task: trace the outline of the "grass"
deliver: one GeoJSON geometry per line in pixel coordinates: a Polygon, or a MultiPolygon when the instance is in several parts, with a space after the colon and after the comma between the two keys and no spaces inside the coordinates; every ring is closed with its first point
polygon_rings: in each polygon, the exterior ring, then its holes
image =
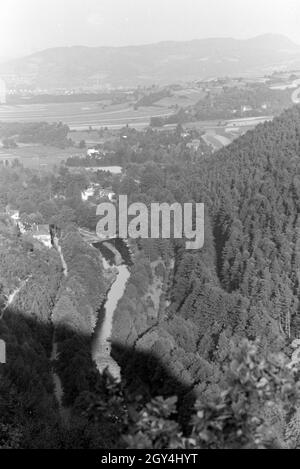
{"type": "Polygon", "coordinates": [[[64,149],[64,150],[49,146],[33,145],[35,146],[27,146],[21,147],[14,149],[6,149],[0,148],[0,161],[13,159],[18,158],[25,168],[33,168],[42,170],[46,171],[52,169],[54,165],[58,165],[64,160],[70,156],[82,155],[82,150],[77,149],[73,148],[64,149]]]}
{"type": "Polygon", "coordinates": [[[156,105],[164,107],[167,109],[173,106],[186,107],[191,106],[197,103],[201,99],[203,99],[206,93],[200,89],[196,89],[190,88],[191,89],[186,89],[174,92],[173,91],[173,96],[164,98],[157,102],[156,105]]]}
{"type": "Polygon", "coordinates": [[[11,122],[15,121],[32,122],[44,121],[51,122],[56,122],[61,121],[76,129],[86,129],[90,126],[119,128],[128,124],[148,125],[152,116],[156,116],[170,114],[170,110],[163,107],[142,107],[135,111],[128,103],[120,105],[110,105],[105,107],[100,103],[70,103],[48,104],[20,105],[13,106],[9,105],[0,106],[0,121],[11,122]]]}

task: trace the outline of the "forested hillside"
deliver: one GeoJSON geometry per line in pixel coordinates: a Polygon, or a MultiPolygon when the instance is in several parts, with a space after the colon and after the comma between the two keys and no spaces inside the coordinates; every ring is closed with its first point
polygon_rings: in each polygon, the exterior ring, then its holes
{"type": "Polygon", "coordinates": [[[259,126],[229,146],[204,161],[179,167],[169,165],[165,169],[166,178],[160,177],[159,168],[152,165],[140,170],[141,181],[139,198],[144,200],[193,201],[206,203],[206,232],[204,249],[200,252],[186,252],[182,246],[175,245],[175,273],[171,296],[171,304],[159,322],[145,332],[145,327],[139,316],[142,291],[136,290],[135,281],[133,276],[115,319],[116,358],[120,347],[128,345],[136,350],[150,351],[148,365],[141,361],[138,375],[136,359],[131,360],[129,352],[124,361],[125,369],[134,383],[144,380],[151,393],[168,392],[168,381],[161,378],[166,371],[186,387],[183,391],[186,396],[190,396],[191,388],[196,397],[209,398],[219,394],[223,384],[223,370],[227,368],[233,347],[245,337],[251,340],[259,340],[259,349],[271,352],[291,354],[289,347],[293,339],[299,337],[299,230],[300,109],[295,107],[273,121],[259,126]],[[128,316],[135,326],[128,333],[128,316]],[[158,368],[154,367],[152,357],[156,357],[158,368]]]}

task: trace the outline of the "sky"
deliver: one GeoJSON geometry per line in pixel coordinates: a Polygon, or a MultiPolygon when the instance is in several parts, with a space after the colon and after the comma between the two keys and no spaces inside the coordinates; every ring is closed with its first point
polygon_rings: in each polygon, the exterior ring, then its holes
{"type": "Polygon", "coordinates": [[[52,47],[77,45],[98,46],[119,46],[150,43],[168,40],[188,40],[209,37],[233,37],[243,39],[266,33],[277,33],[286,35],[291,39],[300,44],[300,0],[294,0],[0,0],[0,59],[21,56],[52,47]]]}

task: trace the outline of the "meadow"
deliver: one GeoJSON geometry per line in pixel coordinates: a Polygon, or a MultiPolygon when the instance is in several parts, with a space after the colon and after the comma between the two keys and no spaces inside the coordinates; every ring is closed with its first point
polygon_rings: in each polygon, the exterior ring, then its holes
{"type": "Polygon", "coordinates": [[[41,171],[47,171],[52,169],[56,165],[58,165],[67,158],[71,156],[77,156],[82,155],[82,151],[73,147],[65,149],[60,149],[55,147],[39,145],[25,145],[27,146],[22,146],[12,149],[8,149],[0,148],[0,162],[5,160],[9,161],[17,158],[25,168],[33,168],[38,169],[41,171]]]}
{"type": "Polygon", "coordinates": [[[157,102],[157,106],[161,106],[166,108],[170,108],[173,106],[184,107],[193,106],[206,95],[205,91],[198,88],[187,88],[182,90],[176,91],[172,91],[172,96],[163,98],[157,102]]]}
{"type": "Polygon", "coordinates": [[[61,121],[68,125],[72,129],[84,130],[91,126],[99,128],[101,127],[120,128],[127,124],[133,124],[140,127],[149,125],[150,118],[154,116],[162,116],[169,115],[173,112],[163,107],[154,106],[148,107],[141,107],[136,110],[127,103],[117,105],[113,104],[109,105],[101,103],[88,102],[86,103],[68,103],[34,104],[10,105],[0,105],[0,121],[11,122],[17,121],[28,122],[34,122],[43,121],[51,123],[61,121]]]}

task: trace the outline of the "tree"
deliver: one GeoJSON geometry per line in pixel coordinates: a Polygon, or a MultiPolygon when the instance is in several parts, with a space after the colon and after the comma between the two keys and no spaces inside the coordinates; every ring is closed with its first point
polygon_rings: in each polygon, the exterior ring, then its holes
{"type": "Polygon", "coordinates": [[[195,405],[195,412],[191,420],[192,429],[189,435],[184,437],[181,429],[176,420],[176,397],[165,399],[160,397],[154,399],[139,410],[130,413],[129,430],[123,439],[129,448],[164,449],[168,448],[203,449],[230,449],[261,448],[259,449],[285,447],[284,434],[280,432],[280,427],[272,426],[268,420],[270,413],[270,409],[282,414],[284,419],[288,424],[291,415],[298,415],[300,392],[296,377],[296,370],[289,370],[280,357],[272,356],[260,357],[256,346],[244,341],[234,354],[226,379],[227,383],[226,387],[215,400],[205,403],[197,401],[195,405]]]}

